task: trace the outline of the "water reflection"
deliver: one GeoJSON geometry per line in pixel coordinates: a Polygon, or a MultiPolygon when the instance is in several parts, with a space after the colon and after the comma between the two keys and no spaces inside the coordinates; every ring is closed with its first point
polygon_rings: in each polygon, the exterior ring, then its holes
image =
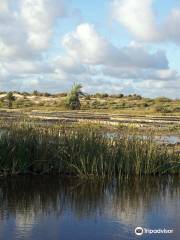
{"type": "MultiPolygon", "coordinates": [[[[153,177],[138,179],[132,179],[128,181],[81,181],[77,179],[60,179],[56,177],[18,177],[0,181],[0,239],[92,239],[135,239],[134,230],[135,226],[153,227],[170,227],[175,229],[175,233],[169,239],[178,239],[179,223],[179,212],[180,206],[179,202],[180,196],[179,181],[179,177],[153,177]],[[53,228],[54,238],[51,235],[53,228]]],[[[153,239],[152,237],[144,236],[144,239],[153,239]]],[[[158,239],[168,239],[161,235],[158,239]]]]}

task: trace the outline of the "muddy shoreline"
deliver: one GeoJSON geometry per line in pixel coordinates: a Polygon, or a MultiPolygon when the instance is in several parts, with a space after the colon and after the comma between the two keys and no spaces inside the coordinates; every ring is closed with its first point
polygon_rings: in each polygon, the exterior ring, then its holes
{"type": "Polygon", "coordinates": [[[163,116],[143,115],[137,116],[133,115],[121,114],[107,114],[93,113],[81,111],[71,111],[47,112],[33,111],[29,112],[11,111],[0,111],[0,120],[13,120],[26,119],[38,121],[42,121],[51,123],[81,123],[98,124],[106,126],[128,126],[137,128],[142,129],[165,130],[173,132],[180,135],[180,117],[176,116],[163,116]]]}

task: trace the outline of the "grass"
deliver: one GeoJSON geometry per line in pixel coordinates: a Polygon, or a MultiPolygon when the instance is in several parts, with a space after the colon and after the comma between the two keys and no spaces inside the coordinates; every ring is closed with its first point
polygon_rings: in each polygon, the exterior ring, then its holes
{"type": "Polygon", "coordinates": [[[128,177],[133,176],[164,174],[180,174],[180,157],[173,149],[169,151],[166,145],[159,145],[153,140],[153,136],[149,135],[146,139],[129,133],[125,131],[115,136],[109,136],[97,128],[91,127],[68,128],[65,126],[60,127],[50,126],[45,127],[25,124],[12,124],[1,130],[0,139],[0,175],[4,176],[8,175],[27,174],[52,174],[69,175],[83,177],[107,177],[111,178],[124,176],[128,177]]]}

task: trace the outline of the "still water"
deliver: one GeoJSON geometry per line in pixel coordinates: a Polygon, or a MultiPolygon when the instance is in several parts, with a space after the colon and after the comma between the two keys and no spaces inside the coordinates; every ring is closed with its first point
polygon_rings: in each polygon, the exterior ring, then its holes
{"type": "Polygon", "coordinates": [[[26,240],[77,240],[101,240],[162,239],[180,239],[180,198],[179,177],[160,177],[162,178],[155,177],[136,179],[106,182],[98,181],[85,181],[70,178],[64,179],[56,177],[19,177],[0,180],[0,240],[7,240],[21,239],[26,240]],[[141,236],[136,236],[134,230],[137,226],[150,229],[173,229],[173,234],[144,234],[141,236]]]}

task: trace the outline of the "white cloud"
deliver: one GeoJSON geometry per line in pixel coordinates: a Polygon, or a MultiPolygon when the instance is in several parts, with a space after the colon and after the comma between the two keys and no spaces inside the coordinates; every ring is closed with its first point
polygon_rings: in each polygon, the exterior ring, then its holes
{"type": "Polygon", "coordinates": [[[43,74],[47,73],[52,72],[53,69],[52,68],[49,63],[47,63],[40,61],[36,61],[18,60],[20,61],[10,62],[6,62],[3,64],[5,68],[8,72],[13,72],[15,74],[43,74]]]}
{"type": "Polygon", "coordinates": [[[81,74],[83,72],[87,71],[87,69],[88,67],[82,64],[80,63],[82,62],[77,61],[74,59],[68,56],[59,56],[61,57],[57,57],[54,61],[54,66],[57,71],[58,69],[64,72],[67,72],[71,74],[81,74]]]}
{"type": "Polygon", "coordinates": [[[18,0],[15,2],[12,0],[0,0],[0,58],[30,58],[39,57],[42,52],[46,50],[50,47],[50,41],[52,38],[55,24],[58,18],[65,16],[66,12],[66,5],[64,0],[18,0]]]}
{"type": "Polygon", "coordinates": [[[129,31],[139,38],[140,38],[144,40],[149,40],[154,39],[158,37],[157,30],[156,28],[154,15],[152,9],[152,2],[155,0],[113,0],[112,4],[113,8],[113,17],[126,27],[127,27],[129,31]]]}
{"type": "Polygon", "coordinates": [[[112,0],[112,12],[113,18],[117,20],[121,24],[126,27],[129,32],[133,34],[139,40],[155,42],[158,41],[170,41],[180,43],[180,30],[176,27],[180,25],[180,9],[172,9],[166,17],[162,23],[158,23],[158,17],[157,19],[153,7],[153,3],[158,0],[112,0]]]}
{"type": "Polygon", "coordinates": [[[62,41],[63,46],[65,47],[69,56],[79,62],[86,64],[103,65],[121,67],[128,67],[151,68],[168,68],[168,61],[164,52],[162,51],[158,51],[154,53],[149,53],[142,47],[138,45],[131,45],[127,47],[121,48],[116,47],[98,33],[97,32],[92,24],[85,23],[78,26],[74,32],[65,35],[62,41]]]}
{"type": "Polygon", "coordinates": [[[0,0],[0,12],[3,13],[1,12],[6,13],[8,12],[8,1],[2,0],[0,0]]]}
{"type": "Polygon", "coordinates": [[[63,17],[65,14],[65,5],[64,0],[21,0],[22,2],[21,4],[20,13],[24,22],[28,37],[27,41],[30,46],[35,49],[41,50],[46,49],[49,45],[49,41],[52,36],[53,31],[53,27],[57,17],[63,17]]]}
{"type": "Polygon", "coordinates": [[[103,74],[106,76],[108,76],[119,79],[124,79],[145,80],[152,79],[155,81],[159,80],[164,81],[170,81],[178,79],[180,77],[177,72],[177,71],[170,69],[148,69],[130,68],[122,68],[110,67],[106,67],[102,69],[103,74]]]}
{"type": "Polygon", "coordinates": [[[84,63],[91,64],[100,64],[104,58],[107,53],[106,53],[108,48],[108,44],[105,39],[102,38],[95,30],[94,26],[90,24],[86,23],[79,25],[74,32],[67,34],[63,37],[62,44],[66,49],[69,55],[73,58],[79,60],[81,59],[84,63]]]}
{"type": "MultiPolygon", "coordinates": [[[[140,41],[131,42],[129,45],[122,47],[115,45],[108,39],[102,36],[96,29],[95,25],[88,23],[83,23],[79,25],[72,32],[70,24],[68,27],[70,33],[65,34],[59,47],[64,47],[65,53],[60,53],[57,45],[55,33],[60,32],[57,28],[60,18],[66,16],[66,5],[69,0],[0,0],[0,81],[1,89],[7,90],[14,89],[31,91],[35,88],[41,91],[67,91],[73,82],[81,82],[87,91],[102,91],[116,92],[123,91],[126,93],[140,92],[148,94],[148,88],[151,93],[150,88],[157,89],[156,93],[161,92],[166,89],[167,94],[177,93],[177,88],[180,78],[177,72],[169,68],[168,60],[164,51],[160,50],[150,50],[140,41]]],[[[150,41],[166,39],[172,39],[178,42],[180,33],[176,27],[179,22],[180,15],[178,10],[173,10],[164,23],[161,31],[157,34],[159,27],[156,23],[150,0],[135,1],[125,0],[113,1],[116,7],[115,17],[123,24],[140,40],[150,41]]],[[[118,43],[121,44],[121,38],[118,43]]]]}
{"type": "Polygon", "coordinates": [[[44,59],[43,55],[45,51],[50,49],[50,42],[53,36],[54,27],[58,19],[66,15],[66,7],[67,1],[61,0],[0,0],[0,80],[1,88],[9,89],[16,89],[25,86],[34,85],[35,82],[41,82],[34,79],[42,78],[53,71],[51,64],[46,60],[44,59]],[[26,80],[28,84],[24,84],[26,80]],[[30,84],[30,82],[34,83],[30,84]]]}
{"type": "Polygon", "coordinates": [[[179,97],[178,93],[180,90],[180,77],[179,79],[172,81],[155,81],[152,79],[136,82],[134,84],[134,88],[144,95],[151,98],[153,97],[162,96],[167,96],[171,98],[174,98],[179,97]]]}
{"type": "Polygon", "coordinates": [[[1,62],[0,63],[0,82],[3,82],[7,80],[10,74],[9,73],[6,68],[5,68],[1,62]]]}
{"type": "Polygon", "coordinates": [[[180,28],[177,26],[180,26],[180,9],[173,9],[170,13],[165,22],[164,26],[162,26],[162,37],[167,40],[171,40],[177,43],[180,43],[180,28]]]}
{"type": "MultiPolygon", "coordinates": [[[[147,96],[149,92],[144,90],[144,82],[151,82],[151,89],[153,81],[153,88],[157,88],[160,93],[161,91],[158,85],[167,86],[161,82],[171,82],[173,83],[180,78],[177,71],[168,68],[168,61],[164,52],[160,50],[155,52],[150,53],[144,48],[142,44],[135,42],[131,42],[128,46],[119,48],[106,39],[97,32],[94,25],[86,23],[79,25],[74,31],[65,35],[62,39],[62,43],[66,50],[66,55],[59,57],[55,60],[56,75],[56,79],[65,79],[72,84],[72,80],[80,82],[85,86],[85,91],[91,91],[109,92],[109,93],[122,91],[126,93],[131,93],[135,92],[142,93],[141,89],[147,96]]],[[[171,92],[171,93],[176,91],[175,87],[171,92]]],[[[167,90],[166,93],[170,94],[167,90]]],[[[157,92],[153,95],[155,96],[157,92]]],[[[146,85],[148,90],[148,86],[146,85]]]]}

